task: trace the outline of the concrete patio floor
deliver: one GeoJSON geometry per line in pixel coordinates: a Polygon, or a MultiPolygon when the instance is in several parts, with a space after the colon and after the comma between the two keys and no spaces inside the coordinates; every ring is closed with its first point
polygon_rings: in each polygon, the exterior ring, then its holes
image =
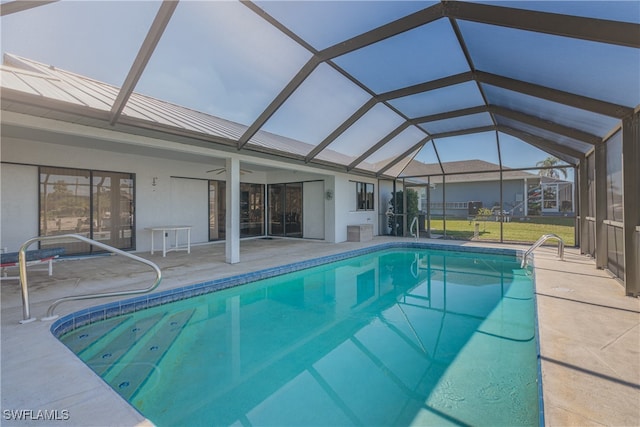
{"type": "MultiPolygon", "coordinates": [[[[640,299],[624,296],[623,287],[602,270],[596,270],[593,261],[579,254],[576,249],[567,248],[564,261],[557,260],[554,247],[542,247],[535,252],[535,265],[545,413],[545,424],[551,426],[640,426],[640,299]]],[[[23,315],[18,280],[5,280],[1,288],[1,426],[57,425],[72,426],[129,426],[150,424],[49,332],[51,322],[38,321],[19,325],[23,315]],[[13,420],[11,411],[57,410],[60,420],[47,422],[40,420],[13,420]]],[[[331,244],[320,241],[273,239],[246,240],[241,242],[241,263],[231,265],[224,263],[224,244],[210,244],[192,247],[192,253],[171,252],[164,259],[161,254],[137,253],[159,264],[163,272],[163,280],[158,290],[164,290],[284,264],[398,240],[377,236],[372,242],[331,244]]],[[[145,287],[155,277],[148,267],[125,260],[120,256],[102,256],[81,260],[65,260],[55,263],[52,278],[43,271],[29,270],[31,315],[42,319],[53,300],[65,295],[145,287]]],[[[110,301],[101,299],[63,303],[55,311],[61,315],[110,301]]],[[[438,243],[462,245],[525,248],[521,246],[448,241],[432,241],[438,243]]]]}

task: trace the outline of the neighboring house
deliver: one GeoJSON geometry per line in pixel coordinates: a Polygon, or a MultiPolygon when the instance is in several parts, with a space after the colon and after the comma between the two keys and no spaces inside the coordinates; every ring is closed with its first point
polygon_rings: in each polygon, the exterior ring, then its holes
{"type": "MultiPolygon", "coordinates": [[[[421,178],[428,184],[406,184],[418,191],[418,204],[420,211],[427,212],[427,188],[429,188],[430,208],[431,215],[436,217],[441,216],[466,217],[475,215],[479,208],[491,209],[494,214],[500,214],[500,174],[498,165],[480,160],[463,161],[443,163],[443,167],[448,171],[456,171],[457,174],[448,175],[443,183],[439,165],[412,162],[402,174],[408,176],[429,175],[430,179],[421,178]],[[469,170],[486,171],[477,173],[462,173],[469,170]]],[[[536,216],[574,216],[574,186],[573,182],[542,176],[526,171],[518,170],[510,171],[505,167],[503,171],[502,210],[506,218],[536,216]]]]}

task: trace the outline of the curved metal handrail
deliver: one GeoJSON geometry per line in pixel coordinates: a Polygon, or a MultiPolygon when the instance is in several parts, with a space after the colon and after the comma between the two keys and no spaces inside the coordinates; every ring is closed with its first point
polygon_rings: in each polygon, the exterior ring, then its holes
{"type": "Polygon", "coordinates": [[[564,242],[562,238],[555,234],[551,233],[550,234],[546,234],[542,236],[524,253],[523,258],[521,264],[521,268],[524,268],[527,262],[529,255],[536,249],[546,242],[547,240],[552,238],[558,240],[558,256],[562,261],[564,257],[564,242]]]}
{"type": "Polygon", "coordinates": [[[415,238],[416,241],[418,241],[419,235],[419,231],[418,218],[419,217],[415,216],[410,226],[410,232],[411,236],[415,238]],[[416,227],[416,231],[415,233],[412,231],[415,223],[416,227]]]}
{"type": "Polygon", "coordinates": [[[151,286],[143,289],[102,293],[75,295],[61,298],[52,303],[48,309],[46,316],[41,320],[51,320],[58,317],[53,315],[53,311],[60,303],[70,301],[97,298],[132,295],[146,293],[150,292],[157,288],[162,279],[162,274],[160,268],[154,263],[148,260],[78,234],[63,234],[65,235],[47,236],[43,236],[35,237],[26,241],[20,248],[19,253],[19,266],[23,308],[23,320],[19,323],[27,323],[36,319],[30,317],[30,313],[27,276],[26,263],[26,249],[32,244],[37,241],[61,239],[74,239],[82,241],[101,248],[113,253],[121,255],[150,266],[156,272],[156,278],[151,286]]]}

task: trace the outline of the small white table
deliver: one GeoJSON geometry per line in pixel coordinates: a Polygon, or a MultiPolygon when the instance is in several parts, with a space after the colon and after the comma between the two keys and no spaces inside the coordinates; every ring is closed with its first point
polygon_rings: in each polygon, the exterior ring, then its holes
{"type": "Polygon", "coordinates": [[[184,225],[179,225],[175,226],[162,226],[148,227],[146,229],[151,231],[151,254],[154,254],[154,234],[158,231],[162,233],[162,245],[163,257],[166,257],[166,252],[177,251],[187,251],[190,255],[190,242],[191,240],[190,235],[192,226],[184,225]],[[187,237],[187,241],[186,245],[179,245],[178,234],[179,231],[186,231],[187,237]],[[174,247],[167,247],[167,240],[170,231],[174,233],[174,247]]]}

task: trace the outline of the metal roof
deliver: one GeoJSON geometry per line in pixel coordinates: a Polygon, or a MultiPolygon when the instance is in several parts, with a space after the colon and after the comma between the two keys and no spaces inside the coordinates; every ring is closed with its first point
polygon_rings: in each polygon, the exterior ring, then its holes
{"type": "Polygon", "coordinates": [[[21,47],[22,38],[38,38],[37,31],[71,16],[78,27],[85,25],[87,47],[68,42],[72,32],[53,30],[34,43],[57,46],[50,59],[34,57],[26,44],[23,51],[6,52],[1,70],[2,109],[19,111],[39,106],[38,114],[60,113],[60,117],[87,117],[106,126],[158,130],[247,152],[268,153],[295,161],[355,173],[386,177],[457,173],[451,166],[467,159],[466,168],[488,162],[504,169],[534,167],[549,154],[572,166],[579,163],[590,150],[617,130],[623,118],[631,116],[640,105],[640,1],[473,2],[451,1],[277,2],[33,2],[11,1],[1,4],[3,50],[21,47]],[[98,33],[105,25],[119,33],[98,33]],[[114,67],[113,75],[97,75],[114,67]]]}

